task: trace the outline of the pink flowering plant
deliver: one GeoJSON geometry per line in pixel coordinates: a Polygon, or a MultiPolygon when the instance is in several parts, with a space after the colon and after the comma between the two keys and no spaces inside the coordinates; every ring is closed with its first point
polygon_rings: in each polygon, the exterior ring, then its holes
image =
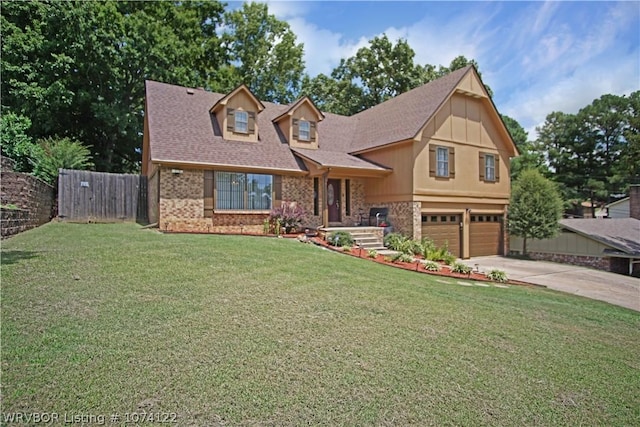
{"type": "Polygon", "coordinates": [[[294,202],[283,202],[281,206],[272,209],[269,216],[270,229],[277,235],[281,229],[285,229],[285,233],[290,233],[296,230],[306,218],[306,214],[305,210],[294,202]]]}

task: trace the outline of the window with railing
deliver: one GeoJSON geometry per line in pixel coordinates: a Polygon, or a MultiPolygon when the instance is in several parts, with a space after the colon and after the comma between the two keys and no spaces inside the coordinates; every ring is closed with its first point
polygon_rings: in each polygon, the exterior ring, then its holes
{"type": "Polygon", "coordinates": [[[272,206],[273,182],[273,176],[260,174],[229,172],[215,172],[215,187],[216,191],[215,210],[270,210],[272,206]]]}

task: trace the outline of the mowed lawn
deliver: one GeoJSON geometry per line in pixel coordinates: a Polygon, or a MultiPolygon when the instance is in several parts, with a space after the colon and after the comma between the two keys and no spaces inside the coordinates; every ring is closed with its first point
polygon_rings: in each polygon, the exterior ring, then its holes
{"type": "Polygon", "coordinates": [[[98,225],[52,223],[2,242],[1,299],[2,411],[105,415],[139,412],[176,413],[177,425],[509,425],[638,425],[640,421],[640,315],[635,311],[535,287],[467,287],[441,278],[404,271],[339,254],[293,240],[242,236],[188,235],[163,234],[131,224],[98,225]]]}

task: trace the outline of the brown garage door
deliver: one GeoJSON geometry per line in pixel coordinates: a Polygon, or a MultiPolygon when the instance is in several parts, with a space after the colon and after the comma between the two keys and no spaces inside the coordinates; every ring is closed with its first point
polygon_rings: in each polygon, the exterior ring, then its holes
{"type": "Polygon", "coordinates": [[[470,257],[479,256],[502,255],[502,224],[501,220],[502,216],[496,215],[471,215],[470,234],[470,257]]]}
{"type": "Polygon", "coordinates": [[[460,232],[460,215],[446,214],[422,214],[422,236],[429,238],[434,241],[435,245],[439,247],[443,246],[447,244],[450,252],[457,257],[461,257],[460,232]]]}

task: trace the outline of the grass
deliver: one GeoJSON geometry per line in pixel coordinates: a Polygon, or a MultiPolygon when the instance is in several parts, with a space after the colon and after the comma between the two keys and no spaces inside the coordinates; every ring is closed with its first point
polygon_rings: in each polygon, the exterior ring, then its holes
{"type": "Polygon", "coordinates": [[[131,224],[72,224],[52,223],[2,242],[1,332],[2,336],[2,412],[48,412],[103,415],[131,412],[176,412],[179,425],[510,425],[637,425],[640,419],[640,315],[632,310],[535,287],[464,287],[451,280],[396,269],[286,239],[201,235],[166,235],[131,224]]]}

